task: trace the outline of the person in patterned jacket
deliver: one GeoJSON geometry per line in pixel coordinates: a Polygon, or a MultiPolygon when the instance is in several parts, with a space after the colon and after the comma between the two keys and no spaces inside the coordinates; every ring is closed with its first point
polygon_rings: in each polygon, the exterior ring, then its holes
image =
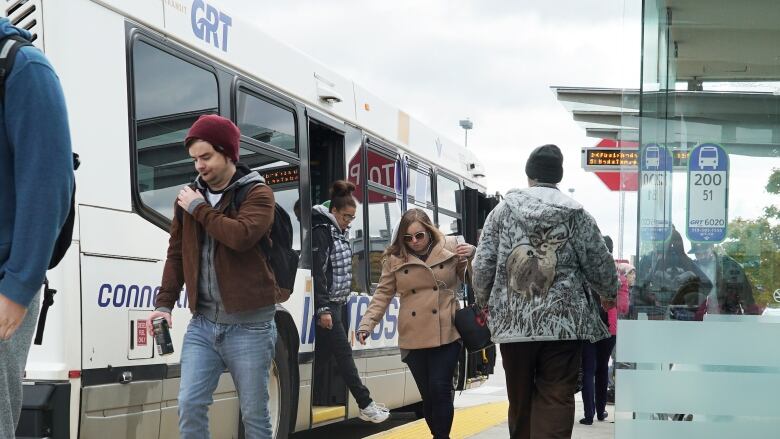
{"type": "Polygon", "coordinates": [[[571,438],[574,419],[574,395],[581,358],[582,341],[595,342],[611,335],[599,316],[600,305],[587,292],[588,285],[613,307],[619,283],[615,265],[593,217],[577,202],[556,188],[563,175],[563,155],[556,145],[544,145],[533,150],[526,164],[529,188],[511,190],[486,220],[473,265],[473,284],[478,304],[488,307],[493,341],[500,344],[510,406],[508,421],[511,438],[571,438]]]}
{"type": "Polygon", "coordinates": [[[384,405],[375,403],[370,396],[369,390],[362,382],[354,362],[351,346],[346,334],[349,328],[347,317],[346,303],[352,290],[352,250],[348,232],[349,226],[355,219],[357,204],[351,193],[355,190],[354,184],[341,180],[333,183],[330,193],[332,198],[325,204],[313,207],[312,222],[312,248],[313,258],[312,271],[317,325],[315,329],[315,338],[314,383],[322,383],[327,379],[329,359],[334,356],[341,375],[360,408],[359,418],[376,423],[384,422],[389,416],[389,412],[384,405]]]}

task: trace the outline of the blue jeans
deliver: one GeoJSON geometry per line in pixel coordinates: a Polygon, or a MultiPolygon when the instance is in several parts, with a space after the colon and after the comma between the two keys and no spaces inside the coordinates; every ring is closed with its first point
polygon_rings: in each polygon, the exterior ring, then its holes
{"type": "Polygon", "coordinates": [[[230,372],[237,389],[247,439],[272,439],[272,429],[268,407],[269,397],[268,386],[270,365],[275,352],[276,328],[274,321],[262,323],[226,325],[214,323],[199,315],[194,315],[185,334],[181,358],[181,379],[179,395],[179,430],[181,439],[210,438],[207,411],[213,400],[213,394],[221,374],[226,369],[230,372]]]}

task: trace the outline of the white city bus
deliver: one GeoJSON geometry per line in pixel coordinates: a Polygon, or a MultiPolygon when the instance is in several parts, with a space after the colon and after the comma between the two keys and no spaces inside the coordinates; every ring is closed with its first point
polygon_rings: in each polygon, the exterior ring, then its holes
{"type": "MultiPolygon", "coordinates": [[[[349,337],[366,309],[380,272],[380,258],[404,203],[426,209],[446,234],[462,234],[472,243],[494,201],[484,194],[482,166],[471,152],[436,134],[418,121],[308,57],[272,39],[215,0],[11,0],[3,11],[15,24],[30,30],[57,70],[65,90],[75,151],[81,155],[82,165],[77,172],[77,221],[73,245],[62,263],[47,276],[58,293],[48,316],[43,346],[33,346],[27,362],[23,414],[17,434],[27,437],[80,438],[177,438],[177,402],[182,338],[190,317],[184,293],[173,314],[174,355],[159,357],[143,326],[159,289],[175,192],[196,175],[182,143],[185,131],[200,114],[217,113],[233,119],[242,129],[241,160],[264,175],[279,204],[291,214],[301,261],[292,298],[277,307],[278,342],[271,374],[271,409],[276,437],[357,416],[357,406],[332,368],[320,382],[312,382],[314,339],[309,240],[311,206],[326,200],[329,182],[344,177],[358,184],[359,209],[350,233],[354,251],[354,293],[349,303],[349,337]],[[300,219],[292,210],[299,200],[300,219]]],[[[397,349],[397,298],[365,347],[353,344],[357,367],[375,399],[394,409],[419,402],[419,392],[397,349]]],[[[236,390],[227,372],[220,380],[210,412],[212,437],[242,437],[236,390]]],[[[460,388],[479,385],[492,370],[494,350],[464,354],[454,382],[460,388]]]]}

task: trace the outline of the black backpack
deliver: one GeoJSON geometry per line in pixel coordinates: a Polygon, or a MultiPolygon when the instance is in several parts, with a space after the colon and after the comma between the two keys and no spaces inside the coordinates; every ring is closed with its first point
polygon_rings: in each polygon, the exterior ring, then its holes
{"type": "MultiPolygon", "coordinates": [[[[285,302],[293,290],[299,260],[299,256],[293,249],[293,229],[290,215],[276,202],[274,213],[274,218],[269,235],[270,240],[265,238],[261,239],[259,244],[268,261],[282,296],[277,302],[285,302]]],[[[253,185],[244,185],[237,190],[232,203],[233,207],[237,212],[250,189],[256,187],[253,185]]]]}
{"type": "MultiPolygon", "coordinates": [[[[11,35],[0,40],[0,63],[0,101],[4,101],[5,80],[13,67],[18,50],[26,46],[33,46],[31,41],[19,35],[11,35]]],[[[71,244],[75,218],[75,181],[71,195],[69,212],[65,222],[62,226],[55,242],[48,269],[56,267],[63,258],[71,244]]],[[[35,345],[41,345],[48,308],[54,303],[53,298],[57,291],[49,287],[48,279],[44,280],[44,298],[41,308],[35,340],[35,345]]],[[[78,154],[73,153],[73,167],[74,171],[78,169],[80,162],[78,154]]]]}

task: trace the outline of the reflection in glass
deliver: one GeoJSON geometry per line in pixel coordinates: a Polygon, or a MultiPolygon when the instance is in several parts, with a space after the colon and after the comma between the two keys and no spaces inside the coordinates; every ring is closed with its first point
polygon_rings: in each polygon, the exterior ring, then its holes
{"type": "Polygon", "coordinates": [[[460,184],[441,175],[437,175],[437,186],[438,206],[453,212],[458,212],[460,203],[459,202],[458,197],[460,189],[460,184]]]}
{"type": "Polygon", "coordinates": [[[429,174],[413,168],[411,168],[409,173],[408,192],[409,196],[418,202],[425,203],[433,203],[431,187],[431,178],[429,174]]]}
{"type": "Polygon", "coordinates": [[[293,112],[246,93],[240,91],[238,101],[238,110],[237,119],[242,135],[250,137],[254,139],[292,152],[296,152],[295,120],[293,112]]]}
{"type": "MultiPolygon", "coordinates": [[[[369,216],[368,220],[369,225],[370,265],[370,277],[372,284],[376,284],[380,277],[382,268],[381,264],[383,252],[391,243],[393,229],[400,220],[402,213],[400,208],[395,200],[382,202],[371,203],[368,208],[369,216]]],[[[376,197],[379,193],[369,192],[376,197]]]]}
{"type": "Polygon", "coordinates": [[[438,227],[441,232],[445,235],[457,235],[461,234],[460,230],[460,221],[458,218],[451,216],[439,211],[438,220],[438,227]]]}
{"type": "Polygon", "coordinates": [[[356,203],[356,209],[355,218],[352,222],[348,231],[348,237],[352,247],[353,258],[352,271],[352,291],[366,293],[366,287],[367,283],[365,278],[364,263],[366,256],[364,249],[363,207],[362,200],[355,197],[356,203]]]}
{"type": "Polygon", "coordinates": [[[182,143],[188,129],[200,115],[218,112],[218,93],[216,77],[210,72],[140,41],[135,41],[133,48],[133,82],[137,157],[136,176],[141,202],[168,218],[172,218],[174,200],[180,187],[192,181],[196,175],[192,161],[182,143]]]}

